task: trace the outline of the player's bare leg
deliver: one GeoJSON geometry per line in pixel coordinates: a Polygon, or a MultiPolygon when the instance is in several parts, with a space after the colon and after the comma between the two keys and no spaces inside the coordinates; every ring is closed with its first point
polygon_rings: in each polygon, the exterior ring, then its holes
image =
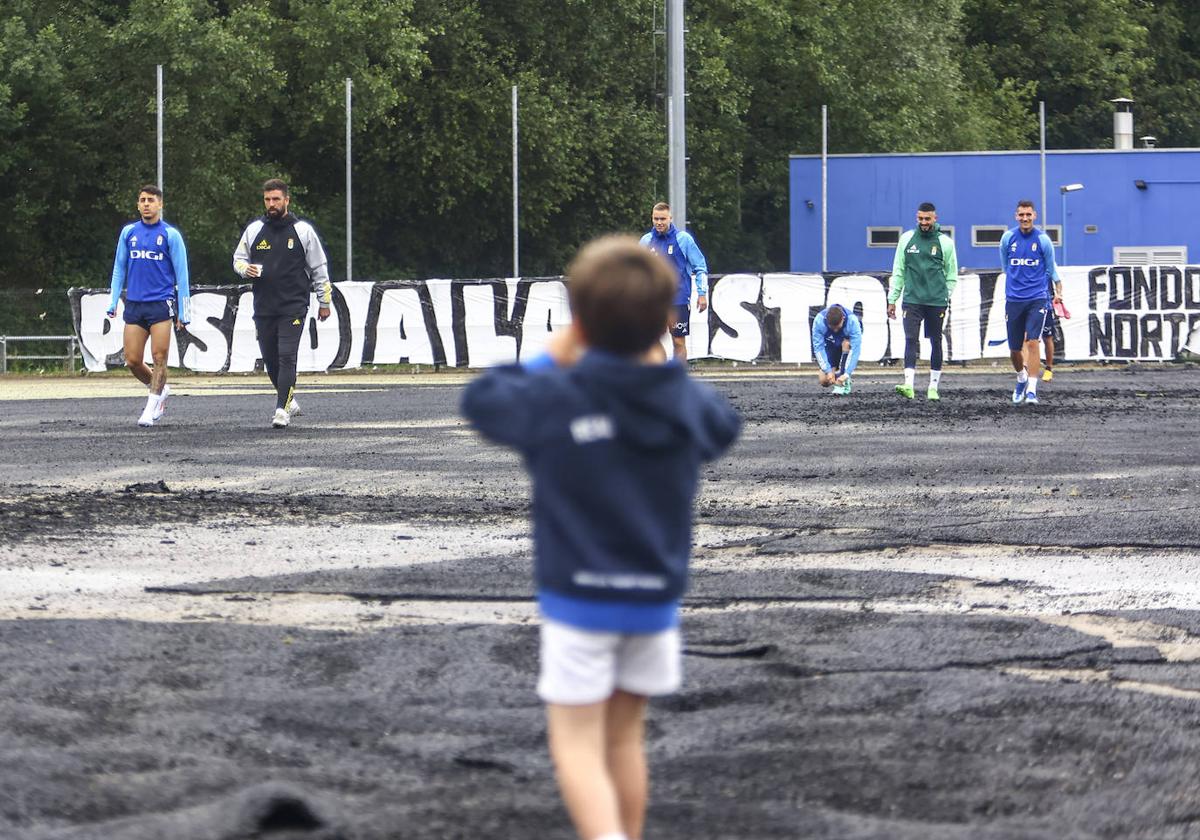
{"type": "Polygon", "coordinates": [[[170,346],[172,326],[172,321],[166,320],[152,325],[149,334],[153,364],[153,369],[148,383],[152,394],[161,395],[167,379],[167,362],[170,346]]]}
{"type": "Polygon", "coordinates": [[[144,384],[150,385],[152,377],[152,371],[144,362],[143,358],[146,343],[151,334],[143,327],[133,324],[125,324],[123,338],[123,347],[126,366],[135,377],[144,384]]]}
{"type": "Polygon", "coordinates": [[[649,786],[644,746],[644,720],[647,697],[617,690],[608,701],[606,729],[607,748],[606,753],[608,771],[616,791],[622,827],[627,838],[642,838],[649,786]]]}
{"type": "Polygon", "coordinates": [[[584,705],[547,704],[547,728],[550,751],[564,803],[580,839],[587,840],[621,833],[621,809],[618,792],[611,777],[607,757],[606,730],[608,701],[584,705]]]}
{"type": "Polygon", "coordinates": [[[1031,380],[1035,380],[1039,377],[1041,369],[1039,339],[1035,338],[1025,342],[1024,351],[1025,368],[1031,380]]]}
{"type": "Polygon", "coordinates": [[[681,336],[676,336],[672,335],[672,339],[674,358],[682,363],[686,363],[688,356],[687,357],[686,339],[681,336]]]}

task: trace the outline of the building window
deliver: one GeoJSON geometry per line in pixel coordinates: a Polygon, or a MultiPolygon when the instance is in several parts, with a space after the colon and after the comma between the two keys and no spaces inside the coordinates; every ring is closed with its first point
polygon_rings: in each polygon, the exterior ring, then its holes
{"type": "Polygon", "coordinates": [[[902,229],[901,227],[891,227],[869,226],[867,229],[867,246],[870,248],[895,248],[898,244],[902,229]]]}
{"type": "Polygon", "coordinates": [[[953,241],[955,237],[955,227],[952,225],[941,225],[940,231],[947,236],[953,241]]]}
{"type": "Polygon", "coordinates": [[[1123,266],[1178,265],[1188,265],[1188,251],[1187,246],[1157,246],[1153,247],[1113,247],[1113,264],[1123,266]]]}
{"type": "Polygon", "coordinates": [[[1009,227],[1001,225],[973,225],[971,229],[972,241],[972,247],[981,248],[991,248],[998,247],[1000,242],[1009,227]]]}
{"type": "Polygon", "coordinates": [[[1053,244],[1057,247],[1061,245],[1061,237],[1062,225],[1047,225],[1042,227],[1053,244]]]}

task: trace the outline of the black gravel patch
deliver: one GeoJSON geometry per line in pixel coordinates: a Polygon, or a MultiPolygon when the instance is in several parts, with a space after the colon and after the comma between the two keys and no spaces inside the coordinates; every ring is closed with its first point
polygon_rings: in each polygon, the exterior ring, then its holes
{"type": "MultiPolygon", "coordinates": [[[[240,626],[44,621],[0,623],[0,656],[26,665],[0,677],[0,837],[141,840],[169,827],[172,838],[234,838],[235,803],[262,799],[263,783],[282,785],[322,814],[326,828],[360,840],[486,836],[570,837],[545,750],[543,713],[534,693],[537,638],[533,626],[394,627],[365,635],[240,626]]],[[[783,608],[692,616],[687,623],[687,675],[684,691],[653,705],[647,736],[655,788],[646,836],[769,838],[1183,837],[1193,810],[1200,741],[1193,703],[1086,684],[1051,684],[1005,675],[998,669],[1016,663],[1064,667],[1131,667],[1148,652],[1110,648],[1090,637],[1023,618],[890,616],[783,608]],[[712,650],[741,650],[753,655],[707,656],[712,650]]]]}
{"type": "MultiPolygon", "coordinates": [[[[531,558],[519,555],[473,558],[390,568],[346,569],[268,576],[252,576],[148,588],[152,592],[199,594],[262,593],[301,593],[339,595],[382,601],[419,600],[526,601],[534,598],[531,558]]],[[[736,601],[804,601],[827,600],[865,601],[886,598],[929,597],[952,576],[915,573],[886,573],[837,569],[719,570],[694,568],[685,602],[692,606],[718,605],[736,601]]]]}

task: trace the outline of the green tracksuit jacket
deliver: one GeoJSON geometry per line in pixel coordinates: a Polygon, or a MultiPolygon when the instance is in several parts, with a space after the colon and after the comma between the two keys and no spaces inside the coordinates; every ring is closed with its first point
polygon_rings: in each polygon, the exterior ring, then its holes
{"type": "Polygon", "coordinates": [[[958,266],[953,241],[949,236],[941,232],[940,226],[935,223],[927,234],[918,228],[906,231],[901,236],[896,250],[887,303],[895,303],[903,295],[905,303],[939,307],[946,307],[957,281],[958,266]]]}

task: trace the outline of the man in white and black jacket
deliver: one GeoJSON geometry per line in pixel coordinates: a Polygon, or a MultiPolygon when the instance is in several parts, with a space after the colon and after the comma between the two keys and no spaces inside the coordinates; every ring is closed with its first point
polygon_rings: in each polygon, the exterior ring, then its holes
{"type": "Polygon", "coordinates": [[[299,344],[309,307],[310,293],[317,296],[319,321],[330,316],[331,292],[326,255],[318,234],[312,225],[289,212],[289,186],[280,179],[269,179],[263,185],[265,215],[251,222],[244,232],[234,253],[234,269],[239,275],[252,281],[256,333],[265,368],[278,395],[272,425],[277,428],[288,427],[292,416],[299,414],[299,407],[294,398],[299,344]]]}

